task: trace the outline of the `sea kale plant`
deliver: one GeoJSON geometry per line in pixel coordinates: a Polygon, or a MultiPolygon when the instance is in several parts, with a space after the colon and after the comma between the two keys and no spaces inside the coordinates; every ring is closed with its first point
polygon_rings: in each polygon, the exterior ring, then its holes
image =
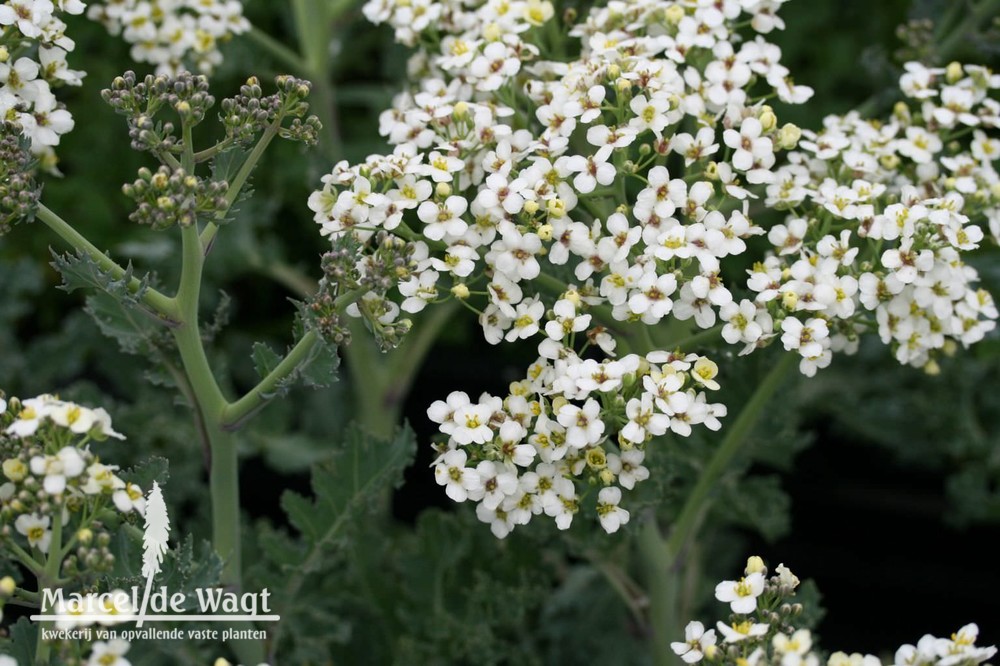
{"type": "MultiPolygon", "coordinates": [[[[72,250],[52,254],[64,291],[84,291],[86,311],[123,352],[147,359],[149,386],[93,409],[51,393],[21,400],[0,392],[0,607],[56,614],[57,621],[8,620],[0,664],[246,663],[562,663],[579,660],[567,636],[605,633],[606,617],[560,626],[606,591],[626,617],[619,640],[599,647],[627,663],[972,665],[991,659],[997,649],[977,645],[977,624],[879,656],[822,652],[816,643],[817,596],[786,567],[751,556],[741,577],[717,584],[714,596],[733,612],[715,625],[683,621],[701,609],[705,572],[717,570],[700,537],[713,506],[747,465],[749,445],[790,459],[796,424],[773,414],[794,372],[812,378],[873,342],[894,362],[933,376],[994,332],[999,312],[978,273],[1000,235],[1000,76],[983,65],[950,60],[957,35],[978,34],[997,12],[995,1],[980,0],[952,30],[910,41],[917,57],[899,68],[893,97],[803,128],[781,117],[813,101],[814,90],[793,78],[773,37],[786,28],[779,0],[627,0],[563,5],[545,0],[371,0],[355,8],[350,1],[294,0],[289,10],[299,42],[294,48],[253,26],[236,0],[7,0],[0,4],[0,232],[15,239],[26,222],[39,221],[72,250]],[[84,72],[69,69],[66,14],[95,20],[128,43],[132,60],[154,73],[127,71],[111,81],[101,98],[124,122],[128,146],[146,162],[121,189],[132,221],[163,240],[149,272],[114,259],[86,234],[87,211],[49,208],[62,141],[75,122],[52,89],[82,83],[84,72]],[[420,412],[437,430],[427,464],[407,472],[432,478],[450,500],[475,506],[423,514],[412,527],[391,521],[391,496],[417,455],[417,437],[399,423],[405,397],[434,341],[469,312],[491,353],[527,359],[504,392],[419,394],[420,412]],[[148,577],[151,524],[165,526],[145,511],[161,486],[190,524],[175,524],[161,574],[192,613],[207,587],[240,594],[268,589],[280,618],[227,640],[187,633],[182,645],[126,633],[46,638],[46,630],[130,626],[139,610],[124,591],[148,577]],[[346,160],[332,81],[332,35],[356,9],[374,25],[387,24],[408,54],[405,84],[377,120],[385,152],[346,160]],[[256,245],[251,221],[275,185],[260,177],[261,205],[248,186],[282,141],[324,154],[307,199],[280,202],[283,228],[312,213],[322,252],[305,274],[256,245]],[[292,290],[287,351],[226,335],[230,298],[210,296],[220,270],[243,263],[292,290]],[[312,464],[312,499],[288,489],[279,500],[286,518],[241,515],[241,450],[271,438],[270,454],[297,473],[312,464]],[[296,384],[323,389],[335,382],[341,357],[349,368],[349,395],[327,391],[317,417],[356,421],[335,424],[316,446],[307,434],[276,434],[264,424],[301,427],[269,403],[306,404],[296,384]],[[282,67],[270,84],[244,71],[238,93],[217,102],[209,75],[245,64],[222,56],[226,42],[253,44],[282,67]],[[128,469],[111,422],[114,409],[167,412],[171,395],[189,419],[130,421],[128,469]],[[186,428],[166,452],[175,474],[141,440],[173,427],[186,428]],[[54,588],[77,594],[85,607],[45,603],[54,588]]],[[[780,499],[747,491],[766,515],[783,513],[780,499]]],[[[139,374],[124,363],[115,376],[139,374]]]]}

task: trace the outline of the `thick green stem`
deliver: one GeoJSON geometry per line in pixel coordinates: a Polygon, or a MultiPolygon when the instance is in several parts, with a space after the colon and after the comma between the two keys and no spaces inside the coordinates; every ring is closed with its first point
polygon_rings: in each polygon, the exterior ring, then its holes
{"type": "Polygon", "coordinates": [[[784,353],[779,361],[775,363],[741,411],[734,423],[725,429],[726,434],[720,446],[702,472],[696,484],[684,504],[673,526],[666,548],[671,558],[679,557],[688,540],[696,530],[708,504],[707,500],[709,495],[763,412],[767,403],[777,390],[788,372],[800,359],[795,353],[784,353]]]}
{"type": "Polygon", "coordinates": [[[672,639],[679,640],[682,634],[678,609],[682,595],[684,555],[710,503],[710,493],[726,470],[744,442],[788,372],[800,359],[795,353],[785,353],[764,378],[732,424],[726,427],[724,439],[700,475],[674,523],[668,540],[661,536],[654,516],[650,516],[639,538],[639,552],[645,568],[650,602],[653,660],[657,666],[679,663],[669,646],[672,639]]]}
{"type": "Polygon", "coordinates": [[[212,447],[212,461],[210,473],[210,491],[212,504],[213,542],[216,551],[224,561],[223,582],[232,585],[239,585],[241,568],[241,537],[237,442],[234,434],[225,432],[219,425],[211,424],[209,434],[212,447]]]}
{"type": "MultiPolygon", "coordinates": [[[[230,182],[226,196],[226,206],[215,216],[220,220],[226,216],[248,180],[253,171],[273,139],[277,136],[284,118],[283,114],[279,113],[265,131],[243,163],[240,169],[230,182]]],[[[213,222],[209,222],[202,231],[200,235],[200,241],[203,248],[207,251],[213,241],[218,231],[218,225],[213,222]]]]}
{"type": "Polygon", "coordinates": [[[182,324],[174,329],[174,336],[195,401],[194,405],[204,443],[211,452],[210,482],[213,514],[213,545],[226,562],[223,572],[223,583],[239,586],[240,578],[239,536],[240,532],[236,450],[235,443],[223,435],[221,428],[221,418],[227,402],[220,389],[208,361],[200,331],[198,310],[204,257],[197,228],[192,226],[182,229],[183,258],[181,282],[176,298],[182,317],[182,324]]]}
{"type": "MultiPolygon", "coordinates": [[[[39,204],[36,217],[74,248],[85,253],[104,271],[109,273],[117,279],[123,278],[127,271],[101,251],[67,222],[43,204],[39,204]]],[[[143,303],[153,310],[159,317],[165,320],[173,320],[177,318],[177,309],[173,300],[151,287],[146,287],[142,296],[143,303]]],[[[129,282],[129,289],[134,292],[139,292],[143,285],[138,278],[132,277],[129,282]]]]}
{"type": "Polygon", "coordinates": [[[656,666],[673,666],[675,660],[670,645],[671,640],[676,638],[678,619],[676,615],[679,592],[679,582],[664,540],[659,530],[654,514],[649,514],[640,532],[638,540],[638,548],[644,571],[646,587],[649,603],[649,627],[653,661],[656,666]]]}

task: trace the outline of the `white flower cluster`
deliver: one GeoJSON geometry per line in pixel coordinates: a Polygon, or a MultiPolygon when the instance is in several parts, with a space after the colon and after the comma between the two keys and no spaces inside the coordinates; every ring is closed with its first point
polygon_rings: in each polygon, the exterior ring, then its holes
{"type": "MultiPolygon", "coordinates": [[[[623,441],[634,447],[667,430],[685,436],[684,428],[643,428],[642,442],[624,435],[625,407],[611,398],[619,387],[580,386],[580,377],[616,362],[620,378],[664,361],[646,355],[657,349],[674,349],[698,329],[713,329],[747,353],[776,341],[802,356],[801,371],[809,375],[830,362],[833,349],[851,351],[861,330],[879,330],[903,362],[925,365],[933,351],[976,341],[992,327],[996,312],[989,295],[974,288],[975,272],[958,259],[984,236],[966,217],[983,211],[983,191],[993,200],[992,141],[976,134],[971,162],[952,149],[946,131],[937,145],[920,137],[945,124],[993,126],[993,106],[984,96],[995,80],[979,68],[960,69],[946,102],[895,125],[831,120],[824,132],[804,135],[795,125],[781,125],[765,98],[801,104],[813,91],[793,83],[776,47],[762,35],[782,26],[776,0],[629,0],[592,8],[575,26],[545,1],[428,2],[373,0],[364,7],[370,20],[392,24],[401,42],[420,45],[409,65],[418,88],[401,94],[380,118],[380,131],[396,149],[357,165],[337,164],[308,202],[315,220],[334,245],[361,249],[356,270],[365,274],[366,257],[384,234],[408,241],[412,251],[396,270],[398,299],[371,293],[347,314],[378,313],[377,326],[453,297],[477,312],[486,340],[493,344],[540,337],[538,373],[527,378],[527,394],[482,398],[472,419],[484,441],[466,439],[462,415],[440,406],[430,410],[450,443],[437,466],[450,495],[480,501],[479,515],[503,534],[534,510],[569,523],[553,499],[510,518],[510,508],[539,494],[504,477],[504,492],[480,495],[479,487],[494,471],[474,472],[485,461],[514,476],[529,465],[497,453],[508,443],[525,447],[535,429],[563,421],[561,410],[592,408],[583,418],[608,426],[574,453],[623,441]],[[754,266],[747,283],[723,276],[722,260],[746,252],[748,238],[766,233],[777,252],[754,266]],[[789,219],[766,232],[751,219],[751,202],[789,210],[789,219]],[[538,406],[526,420],[510,410],[512,396],[538,406]],[[940,174],[921,160],[920,145],[941,159],[940,174]],[[623,350],[626,357],[603,363],[588,356],[613,356],[623,350]]],[[[631,396],[641,413],[673,421],[681,409],[652,389],[631,396]]],[[[669,391],[686,395],[704,371],[714,385],[715,364],[676,353],[690,368],[673,369],[687,380],[669,391]]],[[[604,474],[601,507],[618,506],[613,475],[604,474]]],[[[612,532],[623,520],[610,517],[603,525],[612,532]]]]}
{"type": "Polygon", "coordinates": [[[52,537],[52,521],[58,518],[64,527],[72,520],[79,522],[85,514],[92,521],[96,507],[83,511],[83,505],[104,504],[107,500],[123,514],[131,512],[144,513],[145,501],[142,490],[134,484],[125,482],[116,473],[118,466],[103,464],[87,445],[88,441],[125,437],[113,430],[110,417],[104,409],[91,409],[47,395],[22,401],[17,415],[7,414],[8,403],[0,399],[0,416],[9,423],[3,432],[9,437],[0,442],[4,483],[0,484],[0,514],[4,523],[11,518],[15,531],[23,536],[28,546],[42,553],[48,553],[52,537]],[[53,500],[60,506],[53,509],[53,500]]]}
{"type": "MultiPolygon", "coordinates": [[[[812,633],[806,629],[797,629],[790,623],[801,610],[801,606],[789,604],[799,581],[786,566],[779,565],[774,576],[766,578],[767,571],[760,557],[750,557],[743,577],[738,581],[723,581],[716,586],[716,599],[729,604],[733,613],[731,623],[718,622],[715,629],[706,629],[702,622],[692,621],[686,626],[684,641],[671,642],[671,648],[686,663],[692,664],[704,661],[711,664],[753,666],[820,666],[823,662],[815,651],[812,633]]],[[[997,647],[981,647],[975,645],[979,630],[977,624],[968,624],[947,639],[926,635],[915,645],[903,645],[896,651],[892,666],[977,666],[997,654],[997,647]]],[[[877,656],[834,652],[826,660],[826,666],[882,666],[882,662],[877,656]]]]}
{"type": "Polygon", "coordinates": [[[243,15],[242,3],[238,0],[107,0],[92,4],[87,16],[102,23],[111,34],[120,35],[132,45],[130,53],[133,60],[156,65],[156,74],[175,75],[193,64],[199,72],[208,74],[223,61],[219,46],[234,35],[246,32],[252,27],[243,15]]]}
{"type": "MultiPolygon", "coordinates": [[[[646,442],[669,431],[686,437],[697,424],[717,431],[726,406],[709,403],[702,388],[718,388],[715,364],[703,357],[651,352],[644,358],[634,354],[602,362],[582,358],[552,337],[539,345],[540,358],[529,367],[527,379],[513,383],[506,399],[484,394],[474,403],[465,392],[453,392],[446,401],[435,401],[427,412],[449,439],[433,466],[436,479],[453,501],[477,501],[477,515],[499,539],[542,513],[554,519],[559,529],[567,529],[592,486],[600,486],[596,501],[596,510],[601,526],[610,534],[629,521],[630,513],[621,507],[622,489],[629,490],[650,475],[644,464],[646,442]],[[608,424],[621,428],[616,434],[608,424]]],[[[562,326],[557,318],[548,323],[562,326]]]]}
{"type": "Polygon", "coordinates": [[[86,6],[79,0],[7,0],[0,3],[0,27],[3,31],[3,39],[0,43],[0,121],[14,122],[31,142],[32,152],[49,158],[47,166],[54,165],[52,148],[59,144],[61,135],[73,130],[74,122],[72,116],[57,100],[51,89],[63,85],[81,85],[84,73],[68,67],[66,57],[75,47],[75,42],[65,34],[66,26],[59,14],[81,14],[86,6]]]}
{"type": "MultiPolygon", "coordinates": [[[[427,73],[415,94],[404,93],[381,118],[381,131],[397,147],[391,156],[373,156],[361,165],[338,164],[309,202],[322,233],[337,242],[347,235],[364,244],[379,230],[410,240],[414,249],[410,266],[400,270],[399,300],[380,309],[389,319],[453,296],[475,310],[489,343],[540,337],[539,360],[506,399],[485,396],[475,405],[461,392],[429,409],[450,442],[435,467],[451,498],[479,501],[478,514],[500,537],[542,511],[566,528],[580,503],[575,482],[586,469],[590,481],[603,484],[596,505],[603,527],[611,533],[627,520],[615,482],[627,489],[634,485],[647,440],[670,431],[685,437],[697,423],[717,429],[726,407],[709,403],[700,388],[716,389],[716,365],[705,357],[652,350],[602,362],[585,356],[585,348],[613,357],[623,336],[674,317],[690,327],[710,328],[734,301],[720,274],[720,259],[745,251],[747,237],[764,232],[730,203],[750,196],[739,182],[770,183],[776,153],[788,145],[771,109],[750,100],[771,93],[793,103],[810,97],[810,89],[792,85],[777,48],[760,37],[745,42],[733,26],[745,20],[764,33],[779,24],[771,1],[746,0],[722,3],[616,2],[594,10],[570,34],[583,43],[580,57],[569,62],[540,60],[548,42],[540,36],[554,14],[548,2],[420,3],[369,2],[364,11],[375,21],[390,20],[403,42],[435,42],[413,58],[427,73]]],[[[752,344],[771,323],[756,314],[739,337],[752,344]]]]}
{"type": "Polygon", "coordinates": [[[993,164],[1000,155],[1000,142],[981,129],[1000,126],[1000,104],[986,95],[1000,86],[1000,77],[980,67],[954,64],[946,69],[929,69],[910,62],[900,82],[903,93],[918,101],[918,109],[899,103],[888,123],[862,119],[857,113],[826,118],[822,132],[805,132],[798,151],[789,156],[790,163],[777,169],[775,181],[767,187],[766,205],[790,210],[785,222],[772,228],[767,236],[777,253],[755,267],[748,282],[758,310],[773,302],[772,310],[790,313],[781,323],[781,340],[785,348],[802,354],[801,370],[809,376],[830,363],[832,350],[852,347],[859,332],[872,329],[890,346],[899,362],[936,371],[935,354],[977,342],[996,326],[997,309],[989,293],[976,287],[977,271],[962,261],[962,253],[979,247],[985,232],[969,218],[988,220],[995,236],[1000,232],[1000,180],[993,164]]]}

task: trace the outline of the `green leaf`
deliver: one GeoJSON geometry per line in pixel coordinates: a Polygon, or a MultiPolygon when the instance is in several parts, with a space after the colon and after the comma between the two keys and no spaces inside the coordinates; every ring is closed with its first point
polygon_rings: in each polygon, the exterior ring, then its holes
{"type": "Polygon", "coordinates": [[[267,344],[263,342],[257,342],[253,344],[251,356],[256,371],[261,379],[267,376],[281,362],[281,357],[267,344]]]}
{"type": "Polygon", "coordinates": [[[169,472],[169,461],[163,457],[151,456],[127,470],[121,475],[124,480],[138,485],[144,492],[149,490],[152,486],[153,480],[162,486],[166,485],[170,477],[169,472]]]}
{"type": "Polygon", "coordinates": [[[415,437],[409,428],[400,429],[393,439],[387,442],[376,439],[355,426],[346,431],[344,445],[332,459],[314,466],[311,483],[316,499],[309,499],[290,491],[282,495],[282,506],[294,527],[303,534],[307,547],[297,573],[299,577],[316,570],[322,562],[323,553],[339,545],[350,522],[357,522],[373,507],[378,505],[383,492],[401,485],[403,471],[413,459],[416,449],[415,437]]]}
{"type": "Polygon", "coordinates": [[[223,152],[217,155],[211,162],[212,181],[231,181],[235,176],[244,162],[250,151],[241,149],[234,145],[223,152]]]}
{"type": "Polygon", "coordinates": [[[132,305],[126,305],[105,291],[87,296],[85,310],[92,318],[105,336],[116,340],[121,350],[127,354],[146,356],[159,356],[168,343],[168,335],[164,327],[154,322],[146,309],[132,305]]]}
{"type": "Polygon", "coordinates": [[[22,617],[10,629],[10,633],[12,641],[12,647],[10,655],[16,660],[18,664],[29,666],[34,664],[38,630],[38,626],[32,623],[26,617],[22,617]]]}
{"type": "Polygon", "coordinates": [[[53,254],[52,266],[62,275],[63,283],[60,288],[68,292],[82,289],[93,292],[87,298],[86,310],[91,316],[105,335],[116,340],[123,351],[130,354],[150,356],[159,356],[167,345],[168,333],[162,326],[163,321],[160,316],[144,305],[141,300],[151,281],[150,275],[143,276],[135,289],[131,284],[134,277],[131,263],[120,277],[115,277],[111,272],[103,270],[90,256],[81,251],[74,254],[53,254]]]}
{"type": "Polygon", "coordinates": [[[53,261],[51,265],[59,272],[63,279],[63,284],[59,287],[68,293],[80,289],[94,289],[106,292],[129,302],[138,303],[150,282],[150,276],[141,278],[139,289],[132,289],[129,285],[134,276],[131,262],[127,265],[122,276],[116,278],[111,272],[103,270],[86,252],[79,250],[74,254],[59,254],[53,251],[53,261]]]}
{"type": "Polygon", "coordinates": [[[169,551],[163,562],[163,567],[157,579],[157,584],[166,586],[173,593],[181,592],[186,596],[184,608],[189,611],[197,607],[198,602],[196,589],[216,587],[219,583],[224,563],[208,541],[202,541],[196,549],[193,536],[189,534],[176,547],[169,551]]]}
{"type": "Polygon", "coordinates": [[[340,358],[334,345],[320,343],[316,345],[312,354],[298,369],[303,383],[307,386],[315,388],[322,388],[327,387],[337,381],[337,371],[340,362],[340,358]]]}
{"type": "MultiPolygon", "coordinates": [[[[313,346],[307,357],[303,359],[295,369],[275,385],[274,391],[263,395],[267,399],[285,396],[297,382],[312,388],[326,388],[338,380],[337,371],[340,361],[336,346],[320,342],[313,346]]],[[[282,359],[267,343],[257,342],[253,345],[251,355],[258,377],[263,379],[280,364],[282,359]]]]}

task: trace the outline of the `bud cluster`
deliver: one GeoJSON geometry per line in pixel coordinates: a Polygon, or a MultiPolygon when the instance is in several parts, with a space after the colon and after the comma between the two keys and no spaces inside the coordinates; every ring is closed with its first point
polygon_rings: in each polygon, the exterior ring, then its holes
{"type": "Polygon", "coordinates": [[[222,100],[220,120],[225,128],[227,137],[241,144],[248,144],[265,128],[281,117],[289,117],[293,119],[289,126],[279,128],[279,137],[313,146],[317,141],[321,127],[318,117],[305,115],[309,108],[307,99],[312,87],[309,82],[289,75],[279,75],[275,80],[277,92],[265,97],[257,77],[252,77],[241,87],[238,95],[222,100]]]}
{"type": "Polygon", "coordinates": [[[0,237],[8,232],[13,225],[23,220],[29,221],[33,218],[40,194],[40,186],[35,179],[36,158],[30,153],[30,143],[15,125],[5,122],[0,122],[0,237]]]}
{"type": "Polygon", "coordinates": [[[383,349],[396,347],[411,327],[409,319],[398,320],[399,305],[386,297],[389,290],[395,287],[399,280],[412,272],[416,264],[412,257],[414,246],[399,238],[381,231],[372,241],[372,251],[363,252],[357,239],[344,237],[335,242],[333,248],[322,255],[321,265],[324,275],[318,292],[308,304],[309,320],[325,339],[338,344],[349,342],[350,334],[339,318],[344,313],[363,319],[383,349]],[[362,298],[338,301],[338,296],[346,299],[350,292],[363,292],[362,298]]]}
{"type": "Polygon", "coordinates": [[[182,169],[172,169],[166,166],[160,166],[155,173],[144,167],[138,171],[139,178],[133,183],[123,186],[123,193],[136,202],[136,209],[130,214],[129,219],[139,224],[149,225],[155,230],[161,230],[176,226],[184,227],[194,225],[199,218],[212,219],[229,208],[226,196],[229,184],[224,181],[212,181],[187,173],[182,169]]]}
{"type": "Polygon", "coordinates": [[[216,100],[208,91],[208,81],[206,77],[183,72],[174,78],[148,75],[141,80],[131,70],[114,79],[110,87],[102,91],[102,97],[116,112],[127,117],[132,149],[158,154],[179,152],[183,149],[174,131],[176,126],[171,122],[156,119],[164,107],[174,109],[183,124],[193,126],[201,122],[216,100]]]}

